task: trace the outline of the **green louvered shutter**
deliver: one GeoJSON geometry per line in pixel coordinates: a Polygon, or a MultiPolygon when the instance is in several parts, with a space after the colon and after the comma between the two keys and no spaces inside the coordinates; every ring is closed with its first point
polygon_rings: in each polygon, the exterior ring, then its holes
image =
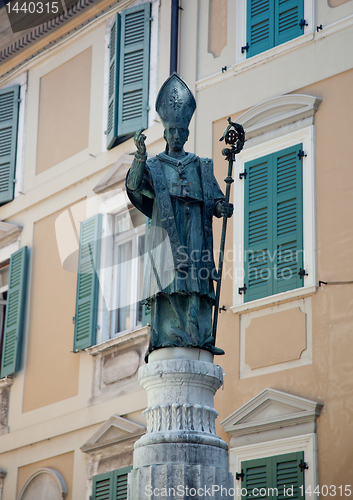
{"type": "Polygon", "coordinates": [[[245,163],[247,174],[245,181],[244,232],[244,256],[245,276],[244,281],[247,287],[244,297],[244,301],[254,300],[272,294],[272,282],[269,275],[271,272],[271,263],[270,259],[272,247],[272,230],[271,207],[272,185],[270,181],[271,172],[270,165],[271,155],[245,163]]]}
{"type": "Polygon", "coordinates": [[[122,469],[116,470],[114,472],[114,477],[113,481],[114,487],[114,491],[113,500],[127,500],[128,490],[128,474],[132,469],[132,467],[127,467],[122,469]]]}
{"type": "Polygon", "coordinates": [[[277,275],[274,281],[273,293],[278,293],[297,288],[303,286],[303,280],[298,274],[300,268],[303,268],[303,219],[302,186],[302,161],[298,155],[302,148],[301,144],[285,149],[272,155],[272,168],[274,175],[275,185],[273,191],[273,220],[276,225],[274,229],[274,248],[276,259],[276,267],[277,275]]]}
{"type": "Polygon", "coordinates": [[[115,472],[111,471],[111,472],[104,473],[93,477],[92,492],[92,500],[115,500],[114,493],[114,487],[113,489],[114,481],[113,477],[115,472]]]}
{"type": "Polygon", "coordinates": [[[265,498],[268,500],[304,500],[304,471],[299,467],[300,461],[304,462],[304,454],[303,451],[241,462],[241,469],[244,475],[241,484],[241,488],[246,488],[248,494],[242,496],[242,500],[255,500],[261,498],[265,498]]]}
{"type": "Polygon", "coordinates": [[[275,45],[282,44],[303,34],[303,29],[300,25],[300,21],[304,18],[304,0],[275,0],[275,45]]]}
{"type": "Polygon", "coordinates": [[[247,500],[254,500],[257,498],[267,498],[267,495],[260,494],[260,489],[265,487],[266,491],[271,487],[270,478],[270,458],[261,458],[263,459],[258,459],[241,462],[241,468],[244,475],[241,483],[241,487],[246,489],[248,495],[242,495],[242,499],[247,500]],[[255,492],[252,490],[257,489],[255,492]]]}
{"type": "Polygon", "coordinates": [[[273,457],[271,457],[273,465],[272,470],[272,485],[278,489],[278,500],[304,500],[303,492],[305,491],[304,482],[304,471],[299,467],[300,461],[304,462],[304,452],[301,451],[273,457]],[[286,492],[283,490],[285,486],[286,492]]]}
{"type": "Polygon", "coordinates": [[[0,205],[13,200],[14,196],[14,186],[16,161],[17,139],[19,104],[19,98],[20,86],[13,87],[0,90],[0,205]]]}
{"type": "Polygon", "coordinates": [[[101,213],[81,223],[79,257],[77,284],[74,342],[74,352],[87,348],[95,343],[97,320],[97,305],[99,285],[98,277],[101,240],[101,213]]]}
{"type": "Polygon", "coordinates": [[[18,370],[19,358],[25,307],[25,300],[27,269],[27,247],[24,247],[11,255],[10,261],[9,282],[9,287],[7,297],[7,302],[5,318],[4,337],[2,358],[1,365],[1,378],[14,373],[18,370]]]}
{"type": "Polygon", "coordinates": [[[128,474],[132,469],[132,466],[120,469],[101,474],[93,477],[92,492],[92,500],[127,500],[128,474]]]}
{"type": "Polygon", "coordinates": [[[133,133],[140,128],[148,128],[148,100],[149,68],[150,46],[150,27],[151,5],[149,2],[123,11],[121,15],[121,32],[120,55],[118,121],[118,136],[124,136],[133,133]]]}
{"type": "MultiPolygon", "coordinates": [[[[144,251],[144,268],[146,268],[147,261],[147,257],[146,253],[148,246],[149,231],[150,229],[151,223],[151,219],[147,217],[146,216],[145,230],[144,251]]],[[[146,303],[143,303],[142,310],[142,326],[146,326],[151,323],[151,312],[150,307],[148,307],[146,303]]],[[[145,276],[145,271],[144,274],[145,276]]]]}
{"type": "Polygon", "coordinates": [[[247,41],[249,45],[249,49],[247,52],[247,57],[251,57],[269,49],[274,46],[274,0],[247,0],[247,41]]]}
{"type": "Polygon", "coordinates": [[[119,73],[120,41],[120,25],[121,23],[120,14],[117,14],[111,27],[109,49],[109,72],[108,95],[108,113],[107,132],[107,149],[110,149],[116,145],[118,132],[118,98],[117,100],[119,81],[119,73]]]}

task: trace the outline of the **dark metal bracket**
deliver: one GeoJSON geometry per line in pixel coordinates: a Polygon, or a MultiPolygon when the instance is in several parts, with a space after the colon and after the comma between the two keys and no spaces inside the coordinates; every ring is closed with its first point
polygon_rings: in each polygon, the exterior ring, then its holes
{"type": "Polygon", "coordinates": [[[298,153],[298,158],[301,159],[304,157],[307,157],[307,154],[302,150],[301,149],[298,153]]]}
{"type": "Polygon", "coordinates": [[[304,26],[308,26],[308,24],[305,19],[301,19],[300,24],[299,22],[299,26],[303,29],[304,29],[304,26]]]}
{"type": "Polygon", "coordinates": [[[300,276],[303,280],[305,276],[308,276],[308,274],[305,270],[305,269],[300,268],[300,269],[298,273],[299,277],[300,276]]]}
{"type": "Polygon", "coordinates": [[[323,27],[321,23],[320,25],[316,27],[316,31],[319,32],[321,30],[323,30],[323,27]]]}
{"type": "Polygon", "coordinates": [[[302,458],[298,466],[301,470],[302,473],[305,470],[309,469],[309,468],[306,462],[303,462],[302,458]]]}
{"type": "Polygon", "coordinates": [[[246,179],[247,175],[247,171],[245,168],[244,172],[240,173],[239,174],[239,179],[244,179],[242,178],[246,179]]]}
{"type": "Polygon", "coordinates": [[[248,41],[246,45],[241,47],[241,53],[247,52],[248,51],[250,47],[248,43],[248,41]]]}
{"type": "Polygon", "coordinates": [[[239,288],[238,289],[238,293],[241,295],[246,293],[247,287],[245,283],[244,286],[239,288]]]}
{"type": "Polygon", "coordinates": [[[243,471],[242,469],[241,473],[236,472],[236,480],[243,480],[244,476],[245,476],[243,471]]]}
{"type": "Polygon", "coordinates": [[[224,66],[223,68],[222,66],[222,73],[226,72],[228,68],[226,67],[228,66],[224,66]]]}
{"type": "Polygon", "coordinates": [[[223,306],[219,308],[219,313],[223,312],[221,311],[226,311],[226,308],[224,304],[223,306]]]}

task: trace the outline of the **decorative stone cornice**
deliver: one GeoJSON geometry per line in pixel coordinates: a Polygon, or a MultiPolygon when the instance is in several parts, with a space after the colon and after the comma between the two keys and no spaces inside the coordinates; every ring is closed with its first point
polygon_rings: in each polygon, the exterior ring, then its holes
{"type": "Polygon", "coordinates": [[[315,423],[316,419],[320,414],[323,404],[319,402],[313,401],[272,389],[267,388],[220,423],[225,431],[235,437],[257,433],[305,423],[315,423]]]}
{"type": "Polygon", "coordinates": [[[22,230],[22,227],[18,225],[1,221],[0,222],[0,248],[5,246],[14,241],[18,238],[22,230]]]}
{"type": "Polygon", "coordinates": [[[102,353],[106,354],[112,351],[128,348],[141,343],[141,342],[149,337],[150,330],[150,326],[144,326],[133,331],[106,341],[91,347],[85,349],[85,351],[94,356],[102,353]]]}
{"type": "Polygon", "coordinates": [[[114,415],[105,422],[81,448],[82,452],[89,453],[106,448],[120,442],[128,440],[135,440],[146,432],[146,428],[136,423],[121,417],[114,415]]]}
{"type": "Polygon", "coordinates": [[[93,189],[94,192],[98,194],[104,192],[117,186],[121,181],[125,180],[127,172],[131,166],[134,156],[125,154],[123,154],[118,161],[114,163],[107,173],[97,185],[93,189]]]}
{"type": "Polygon", "coordinates": [[[312,124],[314,115],[321,103],[321,99],[312,96],[299,94],[288,94],[269,99],[251,108],[237,118],[237,122],[243,125],[246,132],[246,139],[248,140],[259,135],[295,122],[312,117],[312,124]]]}

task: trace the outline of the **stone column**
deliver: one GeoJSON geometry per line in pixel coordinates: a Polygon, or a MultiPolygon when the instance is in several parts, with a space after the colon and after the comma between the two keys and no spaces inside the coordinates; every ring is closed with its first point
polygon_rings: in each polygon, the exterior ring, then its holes
{"type": "Polygon", "coordinates": [[[130,474],[130,484],[129,488],[130,500],[155,499],[230,499],[233,495],[231,490],[234,486],[233,477],[228,468],[228,445],[215,434],[215,420],[218,414],[213,405],[214,394],[223,383],[223,372],[221,367],[213,364],[213,355],[207,351],[194,348],[165,348],[150,353],[148,364],[139,368],[139,380],[148,397],[148,407],[144,413],[147,420],[147,432],[135,444],[133,469],[130,474]]]}

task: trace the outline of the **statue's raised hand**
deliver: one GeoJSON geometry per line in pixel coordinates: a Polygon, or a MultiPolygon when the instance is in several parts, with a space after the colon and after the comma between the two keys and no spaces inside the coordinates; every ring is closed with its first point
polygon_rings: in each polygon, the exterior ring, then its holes
{"type": "Polygon", "coordinates": [[[134,136],[134,140],[137,150],[137,152],[141,155],[146,155],[146,147],[145,143],[146,137],[143,133],[144,129],[142,128],[136,132],[134,136]]]}

